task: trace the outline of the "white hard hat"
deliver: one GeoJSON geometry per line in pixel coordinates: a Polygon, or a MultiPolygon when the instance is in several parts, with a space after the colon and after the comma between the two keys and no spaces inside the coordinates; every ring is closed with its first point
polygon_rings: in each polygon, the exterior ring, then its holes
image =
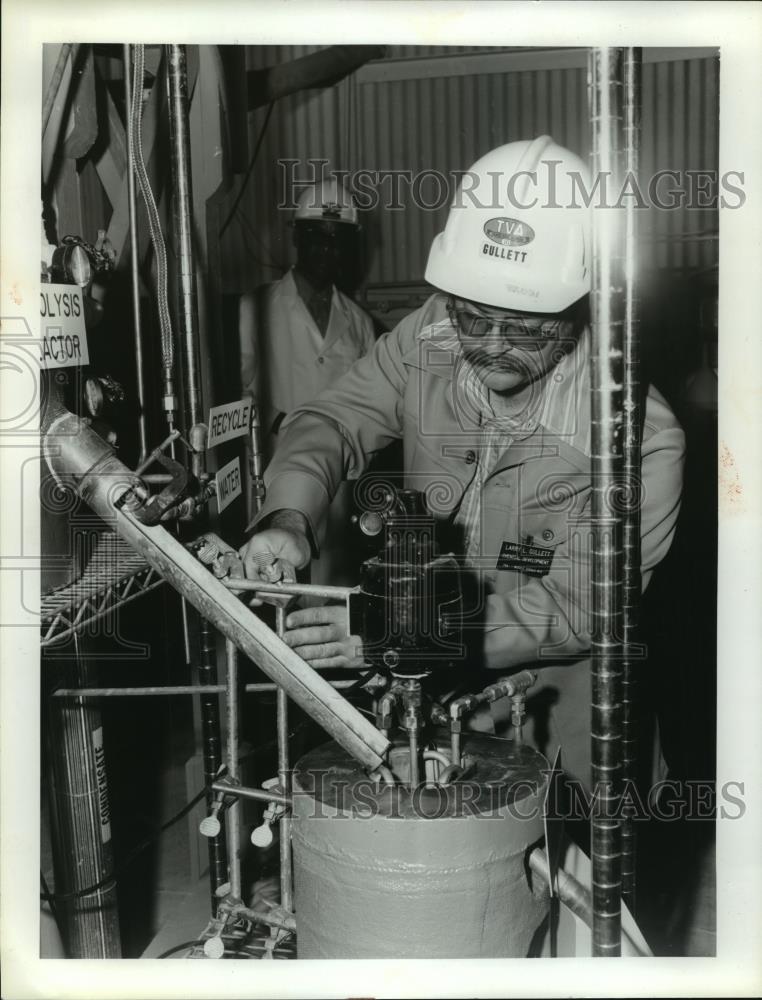
{"type": "Polygon", "coordinates": [[[294,222],[306,221],[313,222],[337,222],[358,225],[357,209],[350,194],[335,179],[331,179],[305,189],[299,197],[294,217],[294,222]]]}
{"type": "Polygon", "coordinates": [[[585,207],[585,194],[590,191],[589,171],[580,158],[545,135],[534,140],[509,143],[489,152],[473,165],[460,184],[443,233],[435,237],[430,250],[425,276],[428,283],[456,296],[490,306],[529,312],[557,313],[567,308],[590,290],[591,257],[590,209],[585,207]]]}

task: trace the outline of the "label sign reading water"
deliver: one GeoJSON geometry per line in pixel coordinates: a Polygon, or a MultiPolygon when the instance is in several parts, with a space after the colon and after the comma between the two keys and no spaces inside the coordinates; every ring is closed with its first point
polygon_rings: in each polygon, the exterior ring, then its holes
{"type": "Polygon", "coordinates": [[[242,485],[239,459],[237,457],[220,469],[216,474],[217,501],[219,513],[223,510],[234,500],[242,494],[242,485]]]}
{"type": "Polygon", "coordinates": [[[82,292],[78,286],[61,284],[46,284],[41,286],[40,299],[41,330],[40,351],[40,366],[44,369],[53,369],[86,365],[89,363],[82,292]]]}
{"type": "Polygon", "coordinates": [[[103,731],[100,727],[92,732],[92,739],[94,751],[97,782],[101,836],[102,843],[107,843],[111,838],[110,813],[103,742],[103,731]]]}
{"type": "Polygon", "coordinates": [[[208,449],[214,447],[221,443],[247,434],[249,430],[252,402],[249,398],[210,408],[208,425],[209,429],[207,444],[208,449]]]}

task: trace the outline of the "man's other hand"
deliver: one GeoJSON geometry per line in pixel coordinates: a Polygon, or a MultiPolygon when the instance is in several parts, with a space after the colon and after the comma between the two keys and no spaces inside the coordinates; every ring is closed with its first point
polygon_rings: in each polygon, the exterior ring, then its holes
{"type": "Polygon", "coordinates": [[[331,667],[357,669],[364,666],[362,640],[357,636],[349,636],[348,631],[347,611],[345,605],[328,605],[291,612],[286,619],[286,632],[283,640],[314,668],[331,667]]]}
{"type": "Polygon", "coordinates": [[[268,583],[294,582],[296,578],[296,571],[306,566],[310,562],[311,550],[306,519],[296,512],[284,511],[275,514],[268,528],[255,534],[243,545],[239,551],[247,578],[268,583]]]}

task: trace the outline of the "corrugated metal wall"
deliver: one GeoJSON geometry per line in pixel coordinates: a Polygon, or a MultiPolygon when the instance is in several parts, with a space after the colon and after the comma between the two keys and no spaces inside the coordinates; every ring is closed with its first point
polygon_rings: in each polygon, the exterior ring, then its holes
{"type": "MultiPolygon", "coordinates": [[[[292,261],[287,213],[276,207],[283,197],[286,175],[277,160],[296,159],[305,162],[295,173],[300,179],[309,176],[308,159],[328,159],[328,169],[390,171],[438,170],[446,175],[468,168],[479,156],[500,143],[547,133],[585,158],[590,150],[585,70],[582,66],[497,72],[478,73],[474,55],[518,50],[421,48],[408,46],[388,49],[387,60],[402,68],[413,58],[422,78],[396,79],[392,64],[385,80],[363,71],[330,89],[303,92],[276,102],[262,142],[254,172],[236,219],[224,237],[222,251],[226,266],[226,290],[233,292],[278,276],[292,261]]],[[[658,170],[716,170],[718,166],[718,113],[719,59],[689,58],[670,61],[646,61],[643,70],[642,181],[658,170]]],[[[401,208],[370,212],[365,216],[366,284],[421,281],[430,242],[445,222],[447,207],[425,210],[415,205],[407,184],[399,187],[401,208]]],[[[706,269],[717,263],[717,214],[713,209],[646,210],[641,215],[645,263],[659,268],[706,269]]],[[[250,47],[246,56],[249,69],[272,65],[315,51],[311,46],[250,47]]],[[[263,107],[249,115],[249,147],[253,152],[268,111],[263,107]]],[[[431,179],[420,190],[432,202],[441,201],[431,179]]],[[[538,66],[552,66],[553,54],[537,52],[538,66]]],[[[389,199],[393,179],[387,177],[379,189],[389,199]]]]}

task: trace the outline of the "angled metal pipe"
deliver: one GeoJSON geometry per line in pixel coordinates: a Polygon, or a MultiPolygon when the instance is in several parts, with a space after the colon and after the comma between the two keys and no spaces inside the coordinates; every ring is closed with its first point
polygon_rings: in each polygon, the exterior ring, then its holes
{"type": "Polygon", "coordinates": [[[352,756],[372,772],[383,763],[390,744],[374,726],[266,626],[188,552],[183,545],[160,525],[146,526],[134,515],[143,503],[135,475],[119,460],[111,447],[84,421],[63,408],[49,405],[42,420],[43,449],[50,468],[58,481],[70,484],[85,501],[132,546],[217,629],[251,659],[352,756]]]}

